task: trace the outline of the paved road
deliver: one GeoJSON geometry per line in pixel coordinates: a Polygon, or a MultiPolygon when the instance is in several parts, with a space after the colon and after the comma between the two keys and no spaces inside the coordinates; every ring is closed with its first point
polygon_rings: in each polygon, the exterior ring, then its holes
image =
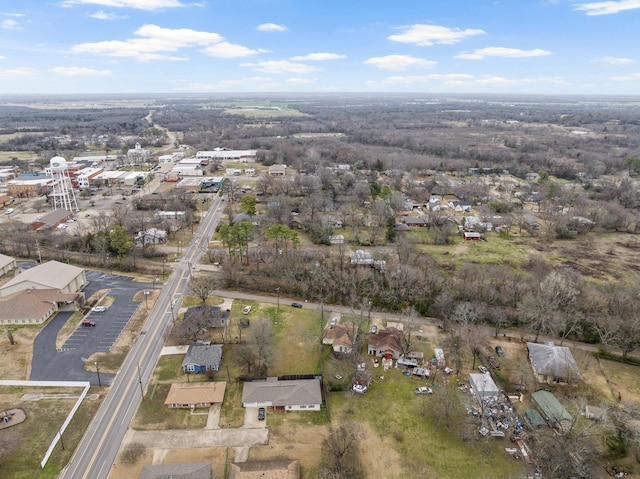
{"type": "Polygon", "coordinates": [[[222,214],[224,204],[217,195],[212,201],[208,212],[201,222],[197,231],[180,261],[176,264],[144,326],[146,334],[140,335],[134,343],[117,376],[113,379],[111,387],[66,469],[60,473],[60,479],[106,479],[116,458],[117,453],[136,411],[156,364],[175,313],[180,306],[182,295],[187,292],[192,267],[206,250],[209,239],[213,234],[222,214]]]}

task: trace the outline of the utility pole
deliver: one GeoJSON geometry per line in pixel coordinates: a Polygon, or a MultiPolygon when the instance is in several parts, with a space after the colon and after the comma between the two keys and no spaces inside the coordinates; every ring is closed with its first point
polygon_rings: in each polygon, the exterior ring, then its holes
{"type": "Polygon", "coordinates": [[[139,363],[137,365],[137,369],[139,382],[141,393],[141,400],[144,400],[144,393],[143,389],[142,380],[139,363]]]}
{"type": "Polygon", "coordinates": [[[277,296],[277,314],[279,314],[279,307],[280,289],[282,288],[278,287],[276,288],[277,296]]]}
{"type": "Polygon", "coordinates": [[[99,366],[97,360],[94,364],[96,368],[97,377],[98,379],[99,387],[101,387],[101,381],[99,371],[99,366]]]}

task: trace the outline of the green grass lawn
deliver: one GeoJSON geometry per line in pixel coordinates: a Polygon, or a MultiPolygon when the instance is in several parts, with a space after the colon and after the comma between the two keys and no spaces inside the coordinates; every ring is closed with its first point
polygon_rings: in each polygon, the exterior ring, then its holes
{"type": "MultiPolygon", "coordinates": [[[[204,427],[207,419],[207,415],[191,415],[189,409],[170,409],[164,403],[171,386],[170,384],[155,384],[150,386],[146,395],[140,406],[132,424],[132,429],[143,430],[189,429],[199,429],[204,427]]],[[[204,408],[201,412],[208,412],[204,408]]]]}
{"type": "Polygon", "coordinates": [[[374,374],[384,375],[384,380],[375,380],[365,395],[361,396],[343,392],[330,393],[328,399],[332,421],[338,423],[345,420],[367,423],[383,438],[391,438],[395,449],[402,455],[405,477],[436,477],[444,479],[466,479],[472,477],[497,478],[521,477],[523,465],[505,453],[503,440],[491,438],[473,439],[465,442],[461,438],[462,434],[474,429],[462,402],[470,397],[463,397],[452,380],[448,386],[439,384],[433,396],[416,396],[413,392],[414,388],[424,383],[420,380],[406,377],[399,370],[391,369],[385,372],[376,370],[374,374]],[[445,421],[444,406],[445,402],[449,404],[450,420],[445,421]],[[448,388],[446,392],[437,389],[448,388]]]}
{"type": "Polygon", "coordinates": [[[100,401],[84,400],[62,437],[62,443],[58,443],[44,469],[40,469],[40,464],[49,446],[75,403],[77,399],[42,399],[38,401],[24,401],[20,399],[23,393],[64,394],[79,394],[80,389],[62,388],[0,388],[3,406],[23,409],[27,416],[26,421],[0,432],[0,452],[6,448],[7,455],[0,454],[0,476],[4,479],[24,479],[37,477],[47,479],[57,477],[60,471],[69,461],[85,430],[100,404],[100,401]]]}

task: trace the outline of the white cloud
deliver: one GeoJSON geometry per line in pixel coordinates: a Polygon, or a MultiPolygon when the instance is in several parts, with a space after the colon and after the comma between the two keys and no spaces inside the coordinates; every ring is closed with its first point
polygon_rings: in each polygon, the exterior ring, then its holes
{"type": "Polygon", "coordinates": [[[4,29],[12,30],[16,30],[20,29],[20,27],[19,23],[13,20],[9,19],[6,19],[1,22],[0,23],[0,27],[4,29]]]}
{"type": "Polygon", "coordinates": [[[486,47],[488,48],[477,49],[472,52],[464,52],[457,55],[454,57],[457,58],[471,60],[480,60],[490,56],[494,57],[513,58],[518,58],[533,57],[546,56],[552,54],[549,51],[540,49],[525,50],[502,47],[486,47]]]}
{"type": "Polygon", "coordinates": [[[277,32],[286,31],[287,27],[286,26],[273,23],[265,23],[257,26],[256,29],[260,31],[267,32],[277,32]]]}
{"type": "Polygon", "coordinates": [[[111,20],[125,18],[127,17],[122,16],[118,16],[117,14],[104,12],[103,10],[99,10],[99,11],[89,15],[89,17],[96,19],[103,20],[111,20]]]}
{"type": "Polygon", "coordinates": [[[33,69],[26,67],[21,67],[19,68],[3,70],[0,70],[0,76],[5,77],[26,76],[31,75],[35,72],[33,69]]]}
{"type": "Polygon", "coordinates": [[[446,84],[452,84],[461,82],[467,80],[472,80],[474,75],[466,74],[431,74],[427,75],[389,76],[381,82],[367,82],[371,85],[381,84],[386,85],[411,85],[416,83],[437,82],[442,82],[446,84]]]}
{"type": "Polygon", "coordinates": [[[594,61],[599,62],[600,62],[612,65],[624,65],[634,63],[636,62],[636,60],[628,58],[616,57],[605,56],[605,57],[594,59],[594,61]]]}
{"type": "Polygon", "coordinates": [[[296,63],[285,60],[281,60],[279,61],[267,61],[255,63],[245,63],[240,65],[244,67],[252,67],[259,71],[276,74],[283,73],[303,74],[317,71],[318,69],[312,66],[299,63],[296,63]]]}
{"type": "Polygon", "coordinates": [[[115,8],[127,8],[143,10],[155,10],[169,8],[183,7],[185,5],[178,0],[63,0],[60,6],[67,7],[79,4],[82,5],[97,5],[115,8]]]}
{"type": "Polygon", "coordinates": [[[114,57],[131,57],[141,61],[158,60],[180,61],[188,59],[186,57],[166,55],[185,48],[204,47],[204,53],[213,56],[228,58],[242,57],[264,52],[264,50],[253,50],[243,46],[224,42],[224,38],[217,33],[200,31],[189,29],[172,29],[164,28],[150,24],[141,26],[134,34],[142,38],[127,39],[123,41],[117,40],[78,44],[72,47],[72,51],[79,53],[85,53],[102,54],[114,57]]]}
{"type": "Polygon", "coordinates": [[[111,74],[111,70],[99,70],[82,67],[57,67],[52,69],[53,72],[61,75],[68,76],[105,76],[111,74]]]}
{"type": "Polygon", "coordinates": [[[220,90],[235,91],[245,90],[248,89],[253,91],[276,88],[280,86],[280,83],[274,81],[268,77],[256,76],[254,77],[247,77],[239,79],[229,80],[225,80],[213,83],[192,83],[186,86],[186,90],[193,91],[216,91],[220,90]]]}
{"type": "Polygon", "coordinates": [[[286,80],[286,83],[293,84],[310,84],[315,83],[315,80],[310,79],[306,78],[290,78],[286,80]]]}
{"type": "Polygon", "coordinates": [[[221,42],[205,48],[203,51],[208,55],[215,57],[228,59],[231,58],[235,58],[251,56],[257,54],[267,52],[261,49],[257,50],[251,49],[242,45],[234,44],[227,42],[221,42]]]}
{"type": "Polygon", "coordinates": [[[347,55],[332,53],[322,53],[312,53],[305,55],[301,56],[297,56],[291,57],[291,60],[298,61],[325,61],[332,60],[345,59],[347,55]]]}
{"type": "Polygon", "coordinates": [[[410,43],[422,46],[431,46],[437,44],[454,44],[477,35],[485,34],[484,30],[476,29],[467,29],[463,30],[434,25],[417,24],[409,26],[403,27],[403,33],[389,36],[388,40],[404,43],[410,43]]]}
{"type": "Polygon", "coordinates": [[[363,62],[364,64],[373,65],[379,68],[389,70],[403,70],[410,67],[425,68],[430,68],[436,65],[437,62],[407,55],[389,55],[381,57],[373,57],[363,62]]]}
{"type": "Polygon", "coordinates": [[[628,10],[640,9],[640,0],[620,0],[618,1],[612,1],[594,2],[579,4],[574,4],[575,10],[586,12],[586,15],[592,16],[614,14],[628,10]]]}
{"type": "Polygon", "coordinates": [[[621,76],[611,77],[611,80],[616,81],[632,81],[636,82],[640,81],[640,73],[635,73],[633,74],[628,75],[624,76],[621,76]]]}
{"type": "Polygon", "coordinates": [[[1,56],[0,54],[0,60],[3,60],[7,58],[5,56],[1,56]]]}

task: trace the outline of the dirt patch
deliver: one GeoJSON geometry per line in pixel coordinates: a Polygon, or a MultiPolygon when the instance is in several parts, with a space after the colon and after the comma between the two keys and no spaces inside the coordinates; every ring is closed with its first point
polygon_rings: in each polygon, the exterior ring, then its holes
{"type": "Polygon", "coordinates": [[[0,328],[0,354],[3,359],[0,363],[0,378],[4,379],[25,380],[29,380],[32,359],[34,339],[41,329],[41,325],[31,327],[21,327],[15,330],[12,328],[0,328]],[[10,344],[6,331],[11,329],[15,345],[10,344]]]}

